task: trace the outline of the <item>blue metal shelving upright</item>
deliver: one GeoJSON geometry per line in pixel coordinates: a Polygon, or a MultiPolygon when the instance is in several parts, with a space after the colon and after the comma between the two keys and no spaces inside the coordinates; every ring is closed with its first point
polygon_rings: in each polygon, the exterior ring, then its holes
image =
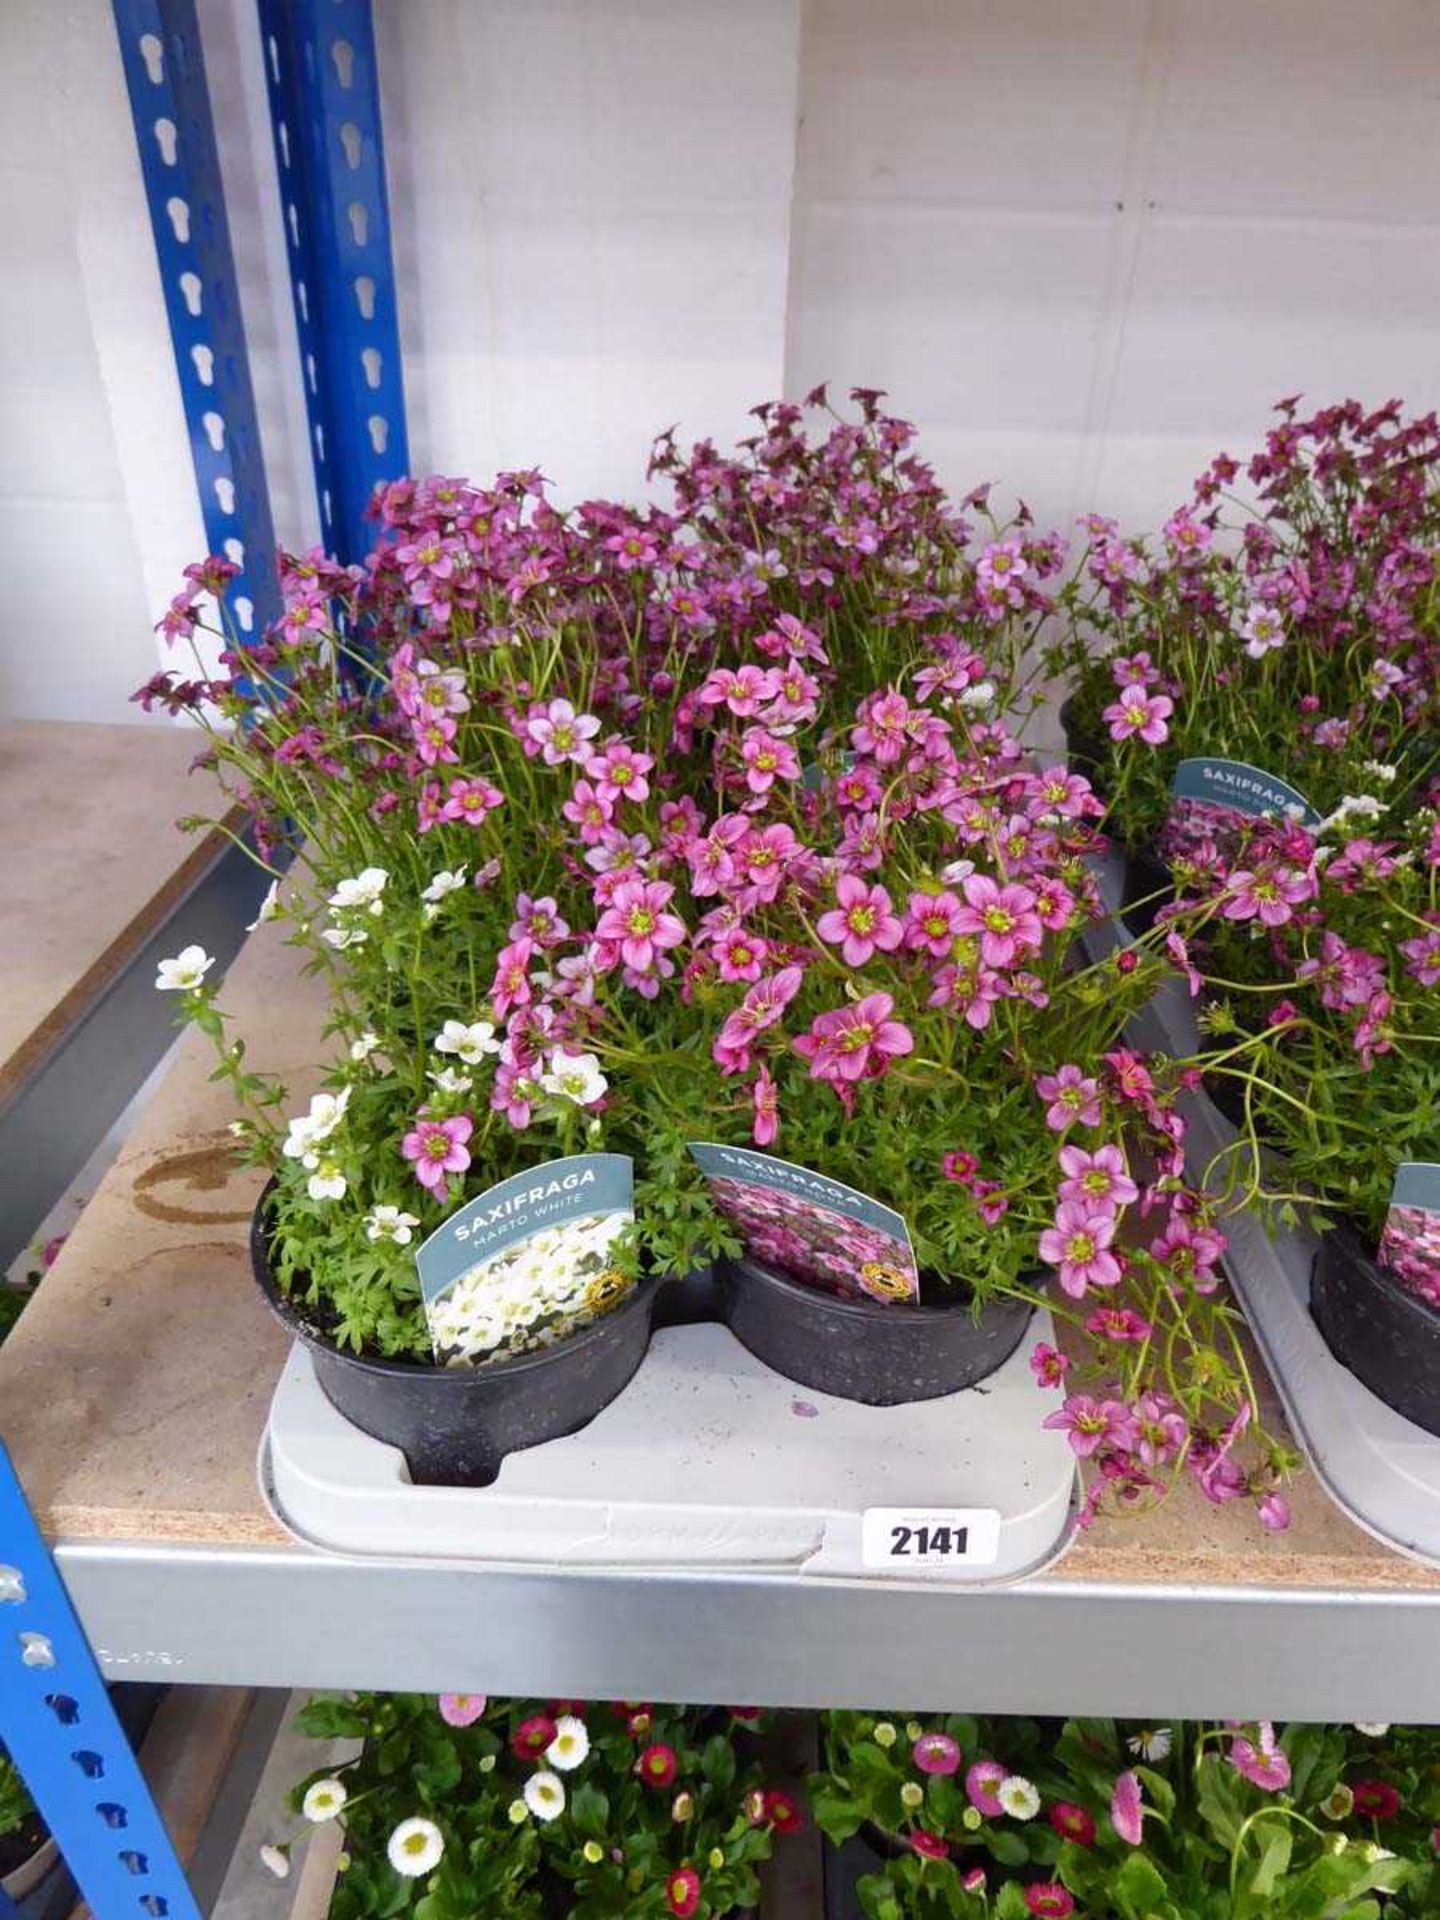
{"type": "Polygon", "coordinates": [[[376,52],[370,0],[257,0],[263,54],[323,546],[344,562],[360,562],[374,542],[366,512],[377,485],[407,473],[409,458],[376,52]]]}
{"type": "Polygon", "coordinates": [[[199,1911],[124,1732],[68,1594],[32,1516],[5,1449],[0,1444],[0,1733],[96,1920],[199,1920],[199,1911]]]}
{"type": "Polygon", "coordinates": [[[210,550],[227,557],[241,569],[227,591],[228,611],[242,634],[259,633],[280,612],[270,503],[195,0],[112,0],[203,521],[210,550]]]}
{"type": "MultiPolygon", "coordinates": [[[[407,472],[408,452],[374,36],[369,0],[257,0],[305,396],[324,547],[344,561],[359,561],[372,543],[365,513],[377,484],[407,472]]],[[[274,530],[195,0],[111,0],[207,543],[239,568],[225,598],[240,633],[259,635],[280,613],[274,530]]],[[[111,1703],[95,1659],[4,1448],[0,1445],[0,1732],[97,1920],[199,1920],[199,1910],[111,1703]]]]}

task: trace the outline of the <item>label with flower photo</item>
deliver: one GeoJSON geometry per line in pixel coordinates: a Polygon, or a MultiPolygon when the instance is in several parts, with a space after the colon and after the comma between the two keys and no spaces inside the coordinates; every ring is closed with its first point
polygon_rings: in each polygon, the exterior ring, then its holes
{"type": "Polygon", "coordinates": [[[1397,1168],[1379,1248],[1379,1260],[1406,1289],[1440,1310],[1440,1164],[1406,1162],[1397,1168]]]}
{"type": "Polygon", "coordinates": [[[1172,780],[1170,808],[1160,834],[1160,852],[1172,862],[1208,840],[1224,854],[1232,850],[1247,822],[1267,817],[1292,820],[1310,830],[1319,825],[1321,817],[1300,792],[1283,779],[1246,763],[1221,758],[1203,757],[1182,760],[1172,780]]]}
{"type": "Polygon", "coordinates": [[[789,1278],[839,1296],[883,1303],[919,1303],[919,1273],[906,1220],[897,1212],[849,1186],[770,1155],[745,1148],[690,1143],[689,1150],[709,1185],[715,1207],[737,1231],[749,1256],[789,1278]]]}
{"type": "Polygon", "coordinates": [[[619,1245],[633,1224],[633,1161],[627,1156],[594,1152],[558,1159],[506,1179],[467,1203],[435,1229],[415,1254],[423,1301],[438,1363],[464,1366],[541,1347],[612,1309],[630,1292],[634,1282],[619,1257],[619,1245]]]}

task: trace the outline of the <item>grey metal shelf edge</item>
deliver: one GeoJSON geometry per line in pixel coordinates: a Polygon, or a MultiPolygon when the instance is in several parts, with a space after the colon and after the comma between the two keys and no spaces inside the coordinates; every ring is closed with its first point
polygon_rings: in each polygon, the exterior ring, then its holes
{"type": "Polygon", "coordinates": [[[1053,1576],[1023,1586],[959,1593],[739,1573],[581,1572],[346,1560],[295,1547],[210,1551],[131,1543],[59,1545],[57,1561],[106,1674],[214,1683],[673,1699],[702,1698],[791,1706],[896,1706],[1026,1712],[1440,1721],[1440,1670],[1433,1658],[1440,1592],[1094,1582],[1053,1576]]]}

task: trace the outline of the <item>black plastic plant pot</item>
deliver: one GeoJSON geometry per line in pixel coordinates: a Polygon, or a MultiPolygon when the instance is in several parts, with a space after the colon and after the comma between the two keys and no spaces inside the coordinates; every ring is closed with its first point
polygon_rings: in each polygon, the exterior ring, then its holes
{"type": "Polygon", "coordinates": [[[1018,1346],[1032,1313],[1029,1304],[1008,1298],[987,1302],[977,1318],[968,1300],[941,1306],[868,1303],[839,1298],[793,1280],[752,1259],[717,1262],[716,1273],[726,1325],[747,1348],[780,1375],[814,1390],[866,1405],[891,1406],[936,1398],[968,1388],[997,1370],[1018,1346]]]}
{"type": "Polygon", "coordinates": [[[333,1406],[358,1429],[402,1451],[415,1484],[481,1487],[492,1483],[508,1454],[578,1431],[599,1414],[631,1380],[646,1353],[659,1278],[644,1277],[621,1305],[553,1346],[475,1367],[446,1368],[413,1362],[369,1358],[340,1350],[315,1330],[279,1289],[270,1267],[264,1219],[269,1188],[256,1208],[250,1243],[254,1276],[274,1314],[310,1350],[318,1383],[333,1406]]]}
{"type": "Polygon", "coordinates": [[[1378,1264],[1355,1231],[1342,1223],[1324,1234],[1314,1260],[1311,1285],[1311,1313],[1332,1355],[1390,1408],[1429,1433],[1440,1437],[1440,1313],[1406,1290],[1394,1276],[1378,1264]]]}

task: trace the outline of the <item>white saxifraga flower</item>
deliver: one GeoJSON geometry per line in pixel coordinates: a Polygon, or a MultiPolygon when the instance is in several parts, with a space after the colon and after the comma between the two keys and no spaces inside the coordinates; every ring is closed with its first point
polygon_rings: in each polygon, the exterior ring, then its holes
{"type": "Polygon", "coordinates": [[[155,987],[161,991],[190,991],[200,986],[214,961],[199,944],[186,946],[177,956],[159,961],[155,987]]]}
{"type": "Polygon", "coordinates": [[[367,1028],[350,1044],[349,1053],[350,1060],[357,1064],[365,1064],[380,1045],[379,1036],[367,1028]]]}
{"type": "Polygon", "coordinates": [[[564,1785],[554,1772],[543,1770],[531,1776],[524,1785],[523,1796],[526,1807],[539,1821],[548,1822],[556,1819],[565,1808],[566,1796],[564,1785]]]}
{"type": "Polygon", "coordinates": [[[958,696],[958,704],[965,710],[980,710],[992,706],[996,697],[996,689],[994,683],[988,680],[982,680],[962,690],[958,696]]]}
{"type": "Polygon", "coordinates": [[[387,1239],[401,1246],[408,1245],[413,1237],[413,1229],[421,1223],[418,1218],[391,1204],[377,1204],[365,1217],[364,1225],[367,1237],[372,1243],[387,1239]]]}
{"type": "Polygon", "coordinates": [[[1142,1729],[1128,1739],[1127,1745],[1131,1753],[1151,1763],[1163,1761],[1170,1753],[1173,1742],[1172,1730],[1167,1726],[1151,1729],[1142,1729]]]}
{"type": "Polygon", "coordinates": [[[467,868],[462,866],[454,870],[442,870],[436,873],[422,892],[422,899],[431,903],[438,903],[449,894],[464,889],[467,868]]]}
{"type": "Polygon", "coordinates": [[[346,1177],[333,1162],[325,1161],[320,1164],[315,1171],[311,1172],[307,1181],[307,1192],[312,1200],[342,1199],[347,1189],[346,1177]]]}
{"type": "Polygon", "coordinates": [[[562,1772],[572,1770],[583,1763],[590,1750],[588,1731],[582,1719],[572,1715],[564,1715],[557,1720],[555,1736],[543,1755],[550,1766],[562,1772]]]}
{"type": "Polygon", "coordinates": [[[1391,1723],[1380,1723],[1372,1722],[1360,1723],[1353,1723],[1355,1731],[1372,1738],[1382,1738],[1389,1732],[1391,1723]]]}
{"type": "Polygon", "coordinates": [[[486,1055],[500,1054],[501,1044],[495,1037],[495,1028],[491,1022],[482,1020],[467,1024],[457,1020],[446,1020],[433,1044],[438,1052],[454,1055],[468,1065],[479,1065],[486,1055]]]}
{"type": "Polygon", "coordinates": [[[329,1777],[314,1782],[307,1790],[303,1798],[301,1810],[305,1818],[316,1824],[324,1823],[336,1817],[344,1807],[348,1798],[348,1789],[339,1778],[329,1777]]]}
{"type": "Polygon", "coordinates": [[[608,1085],[597,1057],[589,1052],[572,1056],[557,1048],[549,1057],[544,1070],[539,1077],[539,1084],[543,1091],[553,1096],[567,1099],[579,1106],[591,1105],[606,1093],[608,1085]]]}
{"type": "Polygon", "coordinates": [[[996,1797],[1007,1814],[1020,1821],[1028,1821],[1038,1813],[1041,1804],[1040,1795],[1031,1782],[1022,1776],[1014,1775],[1003,1780],[996,1789],[996,1797]]]}
{"type": "Polygon", "coordinates": [[[253,932],[261,925],[279,917],[280,909],[278,901],[279,881],[273,879],[260,905],[255,920],[247,924],[246,931],[253,932]]]}
{"type": "Polygon", "coordinates": [[[349,1101],[349,1087],[336,1094],[321,1092],[312,1096],[308,1113],[289,1119],[287,1137],[281,1148],[286,1157],[298,1159],[308,1168],[313,1169],[318,1163],[317,1148],[332,1136],[342,1121],[349,1101]]]}
{"type": "Polygon", "coordinates": [[[369,935],[362,929],[329,928],[322,931],[321,938],[335,950],[340,951],[366,943],[369,935]]]}
{"type": "Polygon", "coordinates": [[[366,867],[358,876],[341,880],[329,898],[329,905],[338,911],[362,909],[374,915],[384,910],[382,898],[389,876],[387,870],[376,867],[366,867]]]}
{"type": "Polygon", "coordinates": [[[402,1821],[391,1834],[387,1843],[387,1855],[392,1866],[403,1877],[418,1878],[432,1871],[439,1863],[444,1853],[444,1839],[438,1827],[430,1820],[417,1816],[402,1821]]]}
{"type": "Polygon", "coordinates": [[[438,1070],[430,1070],[426,1076],[439,1091],[449,1094],[459,1094],[469,1091],[474,1083],[471,1075],[450,1067],[446,1067],[438,1070]]]}
{"type": "Polygon", "coordinates": [[[260,1846],[259,1855],[261,1863],[277,1878],[283,1880],[288,1879],[291,1870],[288,1847],[267,1843],[260,1846]]]}
{"type": "Polygon", "coordinates": [[[1317,835],[1322,835],[1344,826],[1352,819],[1378,820],[1386,810],[1386,804],[1375,795],[1345,795],[1332,813],[1323,820],[1315,831],[1317,835]]]}
{"type": "Polygon", "coordinates": [[[1398,776],[1398,768],[1393,765],[1368,759],[1363,765],[1362,770],[1383,784],[1391,784],[1398,776]]]}

